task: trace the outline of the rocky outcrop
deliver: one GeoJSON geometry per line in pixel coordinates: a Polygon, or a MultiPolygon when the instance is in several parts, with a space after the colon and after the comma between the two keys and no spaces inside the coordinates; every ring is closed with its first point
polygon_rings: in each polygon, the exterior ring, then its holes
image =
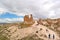
{"type": "Polygon", "coordinates": [[[60,25],[60,19],[40,19],[37,21],[38,23],[39,24],[47,26],[46,25],[48,26],[55,25],[60,25]]]}
{"type": "Polygon", "coordinates": [[[28,15],[25,15],[24,18],[24,23],[27,24],[32,24],[34,22],[32,14],[28,15]]]}

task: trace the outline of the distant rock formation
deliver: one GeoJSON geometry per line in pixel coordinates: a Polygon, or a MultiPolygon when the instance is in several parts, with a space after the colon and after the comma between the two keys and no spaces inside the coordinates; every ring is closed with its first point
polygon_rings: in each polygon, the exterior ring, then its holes
{"type": "Polygon", "coordinates": [[[56,25],[60,25],[60,19],[59,18],[57,19],[50,19],[46,18],[48,19],[40,19],[37,21],[39,25],[40,24],[46,26],[52,26],[58,24],[56,25]]]}
{"type": "Polygon", "coordinates": [[[25,15],[24,18],[24,23],[27,24],[33,24],[34,21],[33,18],[32,14],[28,15],[25,15]]]}
{"type": "Polygon", "coordinates": [[[46,20],[42,19],[40,19],[36,22],[38,22],[38,24],[45,25],[49,25],[46,20]]]}

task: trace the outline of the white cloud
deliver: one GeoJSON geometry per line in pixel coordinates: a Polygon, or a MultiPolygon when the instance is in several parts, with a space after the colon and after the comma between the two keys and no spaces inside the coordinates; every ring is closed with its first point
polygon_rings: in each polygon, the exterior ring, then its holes
{"type": "Polygon", "coordinates": [[[52,10],[48,13],[50,13],[48,16],[48,18],[54,18],[56,16],[55,11],[52,10]]]}
{"type": "Polygon", "coordinates": [[[19,15],[31,14],[29,13],[33,14],[34,18],[35,17],[41,18],[39,17],[44,18],[50,17],[49,16],[50,15],[52,16],[49,18],[52,18],[53,15],[50,14],[54,14],[55,15],[54,18],[58,17],[56,18],[60,17],[60,10],[57,9],[60,9],[60,0],[0,0],[0,6],[6,9],[11,12],[15,12],[16,15],[21,16],[19,15]],[[54,11],[54,13],[50,13],[53,11],[54,11]],[[47,15],[48,15],[48,16],[47,16],[47,15]]]}
{"type": "Polygon", "coordinates": [[[0,8],[0,15],[7,11],[6,9],[2,8],[0,8]]]}

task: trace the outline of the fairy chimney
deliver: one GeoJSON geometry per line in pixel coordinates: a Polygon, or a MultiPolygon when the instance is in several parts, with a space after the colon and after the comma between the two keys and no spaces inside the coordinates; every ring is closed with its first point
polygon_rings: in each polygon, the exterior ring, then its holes
{"type": "Polygon", "coordinates": [[[24,18],[24,23],[27,24],[32,24],[33,22],[33,18],[32,14],[28,15],[25,15],[24,18]]]}

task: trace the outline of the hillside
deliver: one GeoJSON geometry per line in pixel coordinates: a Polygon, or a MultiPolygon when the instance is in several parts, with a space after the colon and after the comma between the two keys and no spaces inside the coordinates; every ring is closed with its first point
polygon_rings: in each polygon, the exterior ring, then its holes
{"type": "Polygon", "coordinates": [[[50,40],[53,40],[53,38],[52,35],[54,34],[55,38],[54,40],[60,40],[60,30],[59,30],[60,26],[59,26],[60,24],[57,23],[60,23],[60,22],[58,22],[58,20],[55,20],[55,21],[51,19],[51,21],[50,20],[48,21],[45,19],[38,22],[38,21],[35,21],[35,23],[32,24],[26,24],[23,21],[22,23],[11,23],[11,24],[2,24],[0,25],[0,33],[1,35],[0,35],[0,40],[48,40],[49,39],[48,36],[50,34],[51,35],[51,39],[50,40]],[[49,22],[50,24],[48,25],[48,22],[49,22]],[[52,23],[54,21],[54,23],[52,23]],[[55,21],[57,21],[56,23],[55,21]],[[54,24],[54,25],[51,25],[54,24]],[[45,24],[45,23],[47,23],[45,24]],[[50,21],[50,22],[49,21],[50,21]]]}

